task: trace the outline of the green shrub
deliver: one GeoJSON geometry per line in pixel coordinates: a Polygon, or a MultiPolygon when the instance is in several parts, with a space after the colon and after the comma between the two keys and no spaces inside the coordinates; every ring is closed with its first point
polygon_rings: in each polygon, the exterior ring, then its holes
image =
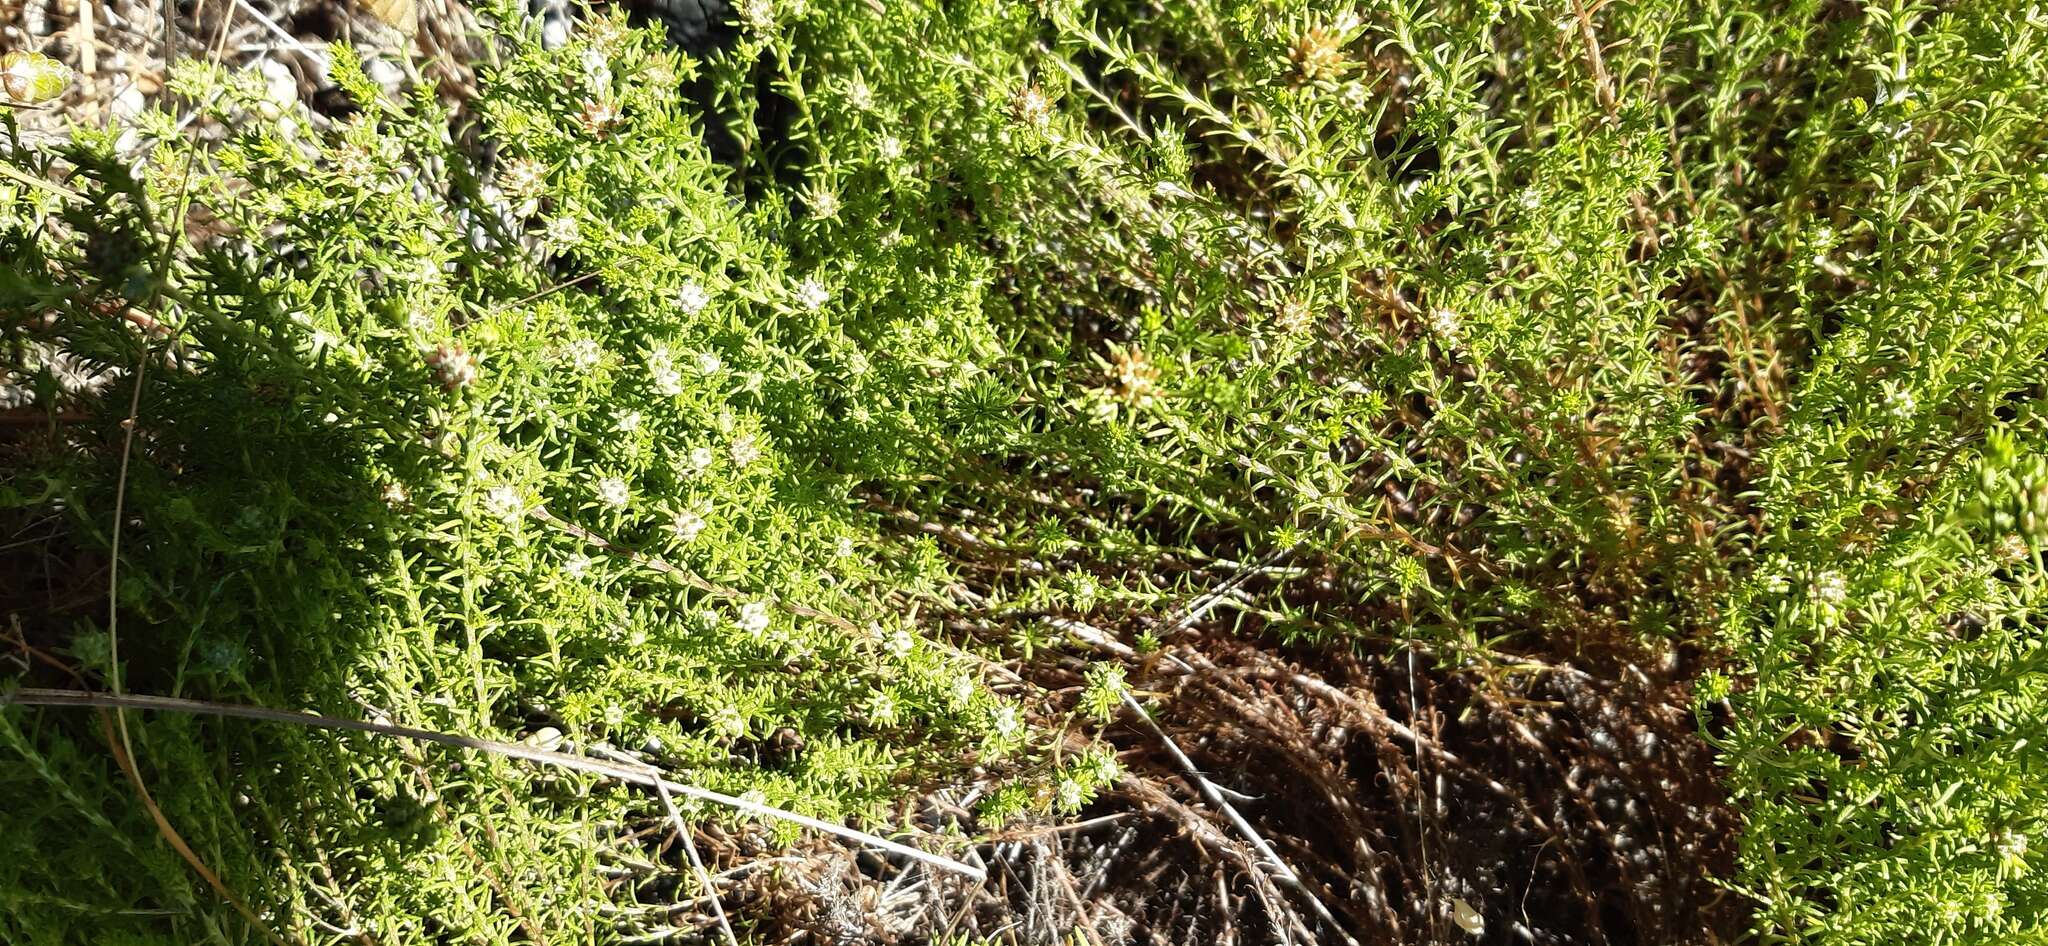
{"type": "MultiPolygon", "coordinates": [[[[250,76],[188,62],[172,85],[222,137],[195,139],[152,115],[140,172],[131,176],[108,137],[81,131],[51,157],[14,145],[12,160],[37,173],[55,156],[76,199],[25,186],[11,190],[4,308],[12,343],[125,374],[79,401],[91,415],[7,472],[8,506],[37,515],[72,511],[89,547],[109,548],[117,492],[124,483],[118,637],[93,614],[48,614],[73,661],[108,680],[117,645],[127,689],[394,718],[427,727],[518,736],[543,730],[648,753],[703,786],[825,818],[884,820],[907,789],[1034,754],[1019,704],[988,691],[980,660],[920,634],[916,602],[948,579],[930,543],[886,543],[850,494],[857,484],[934,475],[927,442],[947,429],[943,405],[997,350],[979,313],[987,266],[956,252],[798,258],[776,238],[794,214],[781,193],[738,205],[676,89],[686,63],[650,36],[601,21],[574,48],[554,55],[522,42],[484,82],[476,132],[500,144],[490,164],[473,161],[450,139],[451,117],[429,91],[387,102],[344,47],[334,50],[334,75],[361,111],[324,129],[276,111],[250,76]],[[131,389],[140,389],[132,457],[123,458],[121,425],[131,389]],[[166,243],[188,203],[212,232],[166,243]]],[[[170,817],[245,896],[292,907],[308,875],[346,887],[377,935],[410,941],[424,919],[497,938],[522,925],[568,929],[610,897],[594,887],[594,858],[628,856],[632,842],[559,828],[570,811],[599,822],[650,802],[565,781],[533,794],[507,763],[470,759],[458,775],[359,739],[153,719],[134,739],[170,817]]],[[[109,763],[61,738],[97,739],[90,721],[9,716],[4,734],[35,765],[8,768],[5,791],[49,817],[36,831],[7,831],[8,942],[60,941],[77,929],[130,925],[112,908],[170,904],[172,936],[209,936],[184,867],[149,844],[148,871],[81,863],[81,878],[48,867],[64,833],[124,844],[152,835],[140,813],[110,825],[101,812],[133,809],[109,763]],[[98,903],[90,921],[69,903],[98,903]]],[[[1050,780],[1093,793],[1101,767],[1089,760],[1050,780]]]]}
{"type": "MultiPolygon", "coordinates": [[[[1509,666],[1518,651],[1607,653],[1702,643],[1726,657],[1699,704],[1748,824],[1732,886],[1755,901],[1763,939],[1823,943],[2008,942],[2041,926],[2042,668],[2044,213],[2043,16],[2011,4],[1677,2],[1382,4],[1347,12],[1295,1],[870,3],[745,3],[736,45],[697,63],[601,17],[555,54],[510,36],[465,125],[425,90],[387,102],[337,53],[337,73],[363,112],[346,122],[279,121],[247,79],[193,64],[176,87],[228,134],[202,146],[158,115],[140,184],[90,132],[61,154],[81,203],[13,183],[0,296],[10,340],[114,370],[146,362],[122,542],[120,651],[130,687],[362,713],[352,699],[441,728],[518,731],[529,714],[584,740],[647,741],[697,781],[827,816],[877,817],[905,793],[1005,757],[990,812],[1080,803],[1114,773],[1100,752],[1066,758],[1015,702],[984,690],[974,646],[1029,662],[1084,620],[1152,645],[1204,608],[1253,632],[1335,648],[1420,638],[1455,662],[1509,666]],[[227,235],[163,250],[189,194],[227,235]],[[1286,560],[1295,577],[1208,597],[1219,576],[1286,560]],[[170,326],[162,339],[108,318],[111,299],[170,326]],[[680,575],[595,548],[580,529],[677,566],[680,575]],[[710,160],[707,125],[740,143],[734,165],[710,160]],[[762,750],[786,726],[806,745],[794,762],[762,750]],[[692,73],[714,90],[707,110],[675,94],[692,73]]],[[[553,925],[595,901],[589,847],[562,843],[568,796],[512,797],[499,765],[431,789],[403,754],[346,740],[152,721],[142,753],[200,848],[285,911],[305,875],[346,875],[365,915],[508,935],[506,913],[553,925]],[[478,897],[475,837],[447,825],[496,825],[487,857],[559,894],[541,904],[478,897]],[[277,786],[305,783],[311,811],[283,808],[277,786]],[[232,775],[236,756],[280,768],[232,775]]],[[[86,549],[106,548],[130,378],[124,374],[0,493],[24,516],[72,513],[86,549]]],[[[4,735],[35,764],[0,777],[60,831],[144,836],[82,728],[10,713],[4,735]]],[[[79,856],[72,879],[29,858],[49,837],[28,831],[0,870],[24,940],[80,921],[68,902],[192,903],[180,866],[145,846],[141,876],[79,856]]],[[[112,638],[90,618],[66,615],[69,655],[105,676],[112,638]]],[[[1125,683],[1109,665],[1087,673],[1084,705],[1106,715],[1125,683]]],[[[16,145],[10,163],[38,175],[49,158],[16,145]]]]}

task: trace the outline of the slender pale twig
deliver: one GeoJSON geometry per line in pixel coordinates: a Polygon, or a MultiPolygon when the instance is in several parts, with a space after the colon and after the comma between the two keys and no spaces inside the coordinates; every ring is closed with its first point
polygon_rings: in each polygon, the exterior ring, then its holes
{"type": "Polygon", "coordinates": [[[528,746],[425,729],[254,706],[133,694],[121,696],[96,692],[26,687],[0,693],[0,707],[10,703],[33,706],[126,708],[267,721],[307,727],[356,731],[474,750],[604,776],[635,785],[663,790],[760,816],[784,821],[871,846],[979,881],[987,879],[982,869],[875,835],[783,809],[664,778],[649,767],[625,765],[528,746]]]}
{"type": "Polygon", "coordinates": [[[698,854],[689,825],[685,822],[670,793],[653,766],[632,759],[624,754],[593,748],[594,753],[621,763],[639,765],[656,778],[653,785],[662,803],[678,841],[683,847],[696,878],[702,887],[704,897],[709,903],[728,946],[738,946],[738,942],[725,913],[715,884],[698,854]]]}
{"type": "Polygon", "coordinates": [[[1125,705],[1140,717],[1155,734],[1205,799],[1223,814],[1228,821],[1258,852],[1279,879],[1295,889],[1330,928],[1336,930],[1348,946],[1358,946],[1357,942],[1342,930],[1335,917],[1299,876],[1200,770],[1134,697],[1127,692],[1122,697],[1125,705]]]}

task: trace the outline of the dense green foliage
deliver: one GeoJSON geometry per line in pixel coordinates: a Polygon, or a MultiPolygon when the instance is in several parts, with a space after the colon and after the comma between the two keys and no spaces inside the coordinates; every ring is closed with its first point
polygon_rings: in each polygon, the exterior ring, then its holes
{"type": "MultiPolygon", "coordinates": [[[[133,178],[109,133],[82,131],[56,152],[14,145],[8,162],[84,196],[8,182],[0,318],[43,409],[84,414],[5,470],[0,499],[24,523],[63,518],[89,571],[123,501],[116,635],[98,611],[35,610],[33,632],[91,674],[141,692],[194,694],[517,737],[541,717],[576,740],[645,747],[692,780],[816,814],[876,818],[916,789],[979,779],[992,816],[1079,805],[1116,774],[1099,750],[1078,756],[991,664],[1065,646],[1075,619],[1140,636],[1203,616],[1277,639],[1342,648],[1421,638],[1452,661],[1496,673],[1518,653],[1697,646],[1727,658],[1702,684],[1701,719],[1748,824],[1731,887],[1755,901],[1761,937],[1818,943],[2013,942],[2048,920],[2038,813],[2048,809],[2042,549],[2048,543],[2047,392],[2047,14],[2006,2],[1850,4],[1617,0],[1594,9],[1502,3],[907,3],[751,1],[734,46],[698,63],[601,16],[555,53],[510,34],[461,120],[425,90],[388,100],[337,49],[335,75],[362,111],[346,121],[280,114],[252,79],[190,63],[174,86],[217,139],[154,116],[133,178]],[[1226,563],[1286,560],[1300,578],[1190,608],[1226,563]],[[59,392],[51,350],[117,374],[99,392],[59,392]],[[712,161],[706,126],[738,142],[737,163],[712,161]],[[130,391],[140,391],[131,462],[122,463],[130,391]],[[709,110],[676,91],[693,74],[712,90],[709,110]],[[185,240],[188,202],[215,223],[185,240]]],[[[423,916],[486,942],[515,938],[522,923],[580,931],[600,891],[591,868],[625,843],[586,828],[650,802],[477,759],[459,773],[357,738],[131,716],[136,748],[168,813],[212,864],[292,930],[333,912],[306,892],[345,886],[353,913],[408,941],[423,916]]],[[[0,929],[11,943],[170,928],[177,942],[249,936],[154,838],[89,719],[8,709],[0,735],[31,764],[0,769],[19,829],[0,834],[0,929]]],[[[1106,716],[1121,685],[1105,664],[1091,695],[1106,716]]]]}

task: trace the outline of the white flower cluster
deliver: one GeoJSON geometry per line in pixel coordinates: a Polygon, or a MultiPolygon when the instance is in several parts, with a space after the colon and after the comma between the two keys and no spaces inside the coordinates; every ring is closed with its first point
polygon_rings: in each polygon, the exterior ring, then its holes
{"type": "Polygon", "coordinates": [[[735,467],[743,469],[751,465],[762,457],[763,453],[758,435],[747,433],[735,437],[729,448],[729,456],[735,467]]]}
{"type": "Polygon", "coordinates": [[[1438,307],[1431,314],[1431,327],[1445,342],[1456,343],[1462,334],[1462,322],[1457,312],[1447,307],[1438,307]]]}
{"type": "Polygon", "coordinates": [[[899,711],[897,703],[893,696],[886,690],[877,690],[869,700],[865,711],[872,723],[885,726],[895,723],[899,717],[899,711]]]}
{"type": "Polygon", "coordinates": [[[576,553],[564,561],[563,567],[566,574],[573,579],[580,579],[584,577],[594,563],[592,559],[581,553],[576,553]]]}
{"type": "Polygon", "coordinates": [[[597,496],[601,503],[613,509],[623,509],[630,501],[630,490],[624,480],[616,477],[607,477],[600,480],[597,486],[597,496]]]}
{"type": "MultiPolygon", "coordinates": [[[[822,220],[835,218],[839,213],[841,206],[840,197],[833,191],[821,188],[813,192],[810,199],[810,214],[813,218],[822,220]]],[[[811,308],[818,307],[812,304],[811,308]]]]}
{"type": "Polygon", "coordinates": [[[1019,122],[1034,130],[1043,131],[1050,125],[1052,114],[1052,104],[1043,91],[1034,85],[1026,87],[1018,92],[1012,103],[1012,113],[1019,122]]]}
{"type": "Polygon", "coordinates": [[[758,640],[762,638],[771,623],[767,604],[762,601],[751,601],[742,606],[735,621],[736,626],[758,640]]]}
{"type": "Polygon", "coordinates": [[[1002,703],[993,713],[992,726],[996,735],[1004,740],[1016,738],[1023,732],[1023,721],[1022,716],[1016,705],[1011,703],[1002,703]]]}
{"type": "Polygon", "coordinates": [[[677,305],[684,314],[693,316],[702,312],[709,304],[711,300],[709,292],[701,285],[693,280],[684,284],[678,292],[677,305]]]}
{"type": "Polygon", "coordinates": [[[830,299],[830,293],[816,277],[806,277],[799,285],[796,291],[797,300],[808,310],[815,311],[823,307],[830,299]]]}
{"type": "Polygon", "coordinates": [[[676,514],[671,526],[672,531],[680,542],[688,543],[697,538],[707,526],[707,521],[700,512],[693,510],[684,510],[676,514]]]}
{"type": "Polygon", "coordinates": [[[715,454],[709,447],[699,446],[689,449],[685,459],[685,465],[681,472],[686,476],[693,477],[701,475],[708,471],[715,461],[715,454]]]}
{"type": "Polygon", "coordinates": [[[484,502],[486,510],[495,516],[509,522],[515,521],[524,516],[526,509],[525,500],[517,488],[508,484],[501,484],[490,487],[485,493],[484,502]]]}
{"type": "Polygon", "coordinates": [[[593,338],[577,338],[563,347],[563,356],[572,368],[579,372],[587,372],[597,367],[603,361],[603,349],[593,338]]]}
{"type": "Polygon", "coordinates": [[[546,167],[540,162],[527,156],[508,160],[499,173],[497,183],[501,191],[512,203],[512,213],[522,219],[533,216],[539,209],[541,200],[546,190],[546,167]]]}
{"type": "Polygon", "coordinates": [[[649,381],[656,392],[664,396],[677,396],[683,393],[681,374],[676,365],[674,357],[666,346],[657,345],[649,350],[646,360],[649,381]]]}
{"type": "Polygon", "coordinates": [[[1813,601],[1821,608],[1831,614],[1837,612],[1847,603],[1849,592],[1848,580],[1840,573],[1835,571],[1827,571],[1817,576],[1808,591],[1813,601]]]}

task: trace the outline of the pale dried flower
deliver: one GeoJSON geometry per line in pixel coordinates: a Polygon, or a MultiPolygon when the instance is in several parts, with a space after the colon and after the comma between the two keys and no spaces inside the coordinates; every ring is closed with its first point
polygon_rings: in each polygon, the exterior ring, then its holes
{"type": "Polygon", "coordinates": [[[546,191],[546,168],[540,161],[526,157],[519,157],[508,161],[500,171],[497,183],[507,198],[513,202],[515,216],[528,217],[538,211],[540,201],[546,191]]]}
{"type": "Polygon", "coordinates": [[[1148,408],[1156,402],[1160,394],[1159,380],[1161,375],[1160,369],[1142,350],[1133,347],[1114,349],[1111,354],[1110,390],[1117,399],[1134,408],[1148,408]]]}
{"type": "Polygon", "coordinates": [[[603,139],[624,119],[616,106],[608,100],[600,99],[585,99],[582,104],[578,119],[579,123],[585,132],[594,138],[603,139]]]}
{"type": "Polygon", "coordinates": [[[1042,131],[1049,127],[1052,114],[1051,102],[1037,86],[1031,84],[1019,91],[1012,103],[1012,113],[1019,122],[1036,131],[1042,131]]]}
{"type": "Polygon", "coordinates": [[[445,390],[452,391],[469,387],[475,383],[478,377],[479,362],[477,357],[456,344],[444,344],[438,346],[426,356],[425,362],[437,383],[445,390]]]}

